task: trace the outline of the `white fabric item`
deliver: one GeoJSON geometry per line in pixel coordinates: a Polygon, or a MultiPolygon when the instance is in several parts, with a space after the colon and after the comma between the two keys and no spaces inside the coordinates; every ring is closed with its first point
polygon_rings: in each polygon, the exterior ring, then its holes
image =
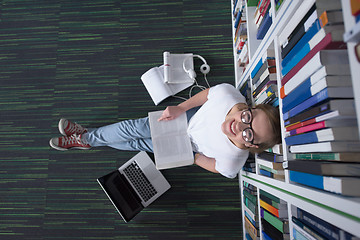
{"type": "Polygon", "coordinates": [[[187,132],[192,142],[194,151],[202,154],[210,158],[215,158],[216,162],[215,169],[227,178],[235,178],[247,159],[249,151],[240,149],[233,144],[222,131],[221,126],[224,121],[226,116],[233,106],[238,103],[246,103],[245,97],[233,86],[229,84],[221,84],[210,88],[208,95],[208,99],[195,114],[190,120],[187,132]]]}

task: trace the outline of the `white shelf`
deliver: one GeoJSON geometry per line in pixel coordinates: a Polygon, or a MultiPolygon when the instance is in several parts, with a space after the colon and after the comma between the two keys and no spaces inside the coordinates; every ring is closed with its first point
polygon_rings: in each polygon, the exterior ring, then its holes
{"type": "MultiPolygon", "coordinates": [[[[259,174],[241,171],[239,175],[239,182],[241,186],[241,192],[243,192],[242,182],[245,181],[284,200],[288,203],[288,208],[290,228],[290,237],[292,238],[291,204],[301,208],[354,235],[360,238],[360,198],[348,197],[289,182],[289,175],[287,170],[285,170],[285,181],[281,181],[263,176],[259,174]]],[[[236,59],[235,62],[235,69],[236,73],[235,86],[239,89],[245,81],[250,78],[251,73],[259,61],[264,55],[268,48],[273,48],[275,51],[275,56],[277,72],[278,90],[281,88],[281,56],[280,58],[281,45],[316,1],[317,0],[285,0],[277,12],[273,7],[271,9],[273,22],[262,41],[256,39],[256,27],[253,18],[256,7],[251,7],[247,8],[247,21],[249,56],[249,63],[244,72],[238,70],[236,59]]],[[[347,42],[350,64],[354,93],[355,104],[358,123],[360,127],[360,91],[355,91],[360,89],[360,64],[357,60],[355,54],[354,47],[360,40],[360,23],[356,24],[354,18],[350,13],[350,7],[349,0],[338,0],[342,2],[343,8],[345,31],[344,38],[347,42]]],[[[284,160],[292,160],[292,154],[288,152],[287,145],[283,143],[284,160]]],[[[281,120],[282,136],[285,136],[284,122],[282,116],[282,103],[281,99],[279,105],[281,120]]],[[[272,7],[274,6],[275,0],[271,0],[272,7]]]]}

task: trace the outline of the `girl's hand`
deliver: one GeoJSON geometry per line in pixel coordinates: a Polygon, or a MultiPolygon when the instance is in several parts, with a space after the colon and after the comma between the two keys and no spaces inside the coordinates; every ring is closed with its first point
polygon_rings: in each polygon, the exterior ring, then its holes
{"type": "Polygon", "coordinates": [[[186,111],[182,108],[178,106],[168,106],[163,112],[161,116],[158,120],[159,121],[166,120],[172,120],[176,118],[186,111]]]}

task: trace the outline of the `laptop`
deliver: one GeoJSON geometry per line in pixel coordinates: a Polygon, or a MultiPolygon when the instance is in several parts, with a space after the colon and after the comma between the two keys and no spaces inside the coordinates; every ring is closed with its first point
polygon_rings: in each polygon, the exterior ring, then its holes
{"type": "Polygon", "coordinates": [[[153,162],[146,152],[140,152],[137,154],[118,169],[108,174],[97,179],[98,182],[110,200],[125,222],[128,222],[132,219],[145,208],[147,207],[164,193],[171,187],[168,182],[158,169],[157,170],[153,162]]]}

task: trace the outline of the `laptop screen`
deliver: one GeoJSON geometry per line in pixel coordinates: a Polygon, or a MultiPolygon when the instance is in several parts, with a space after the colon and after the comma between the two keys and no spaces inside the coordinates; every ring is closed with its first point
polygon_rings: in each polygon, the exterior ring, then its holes
{"type": "Polygon", "coordinates": [[[121,175],[119,171],[117,170],[98,179],[107,193],[109,197],[124,219],[124,220],[128,222],[144,208],[141,203],[140,199],[127,181],[125,177],[121,175]]]}

